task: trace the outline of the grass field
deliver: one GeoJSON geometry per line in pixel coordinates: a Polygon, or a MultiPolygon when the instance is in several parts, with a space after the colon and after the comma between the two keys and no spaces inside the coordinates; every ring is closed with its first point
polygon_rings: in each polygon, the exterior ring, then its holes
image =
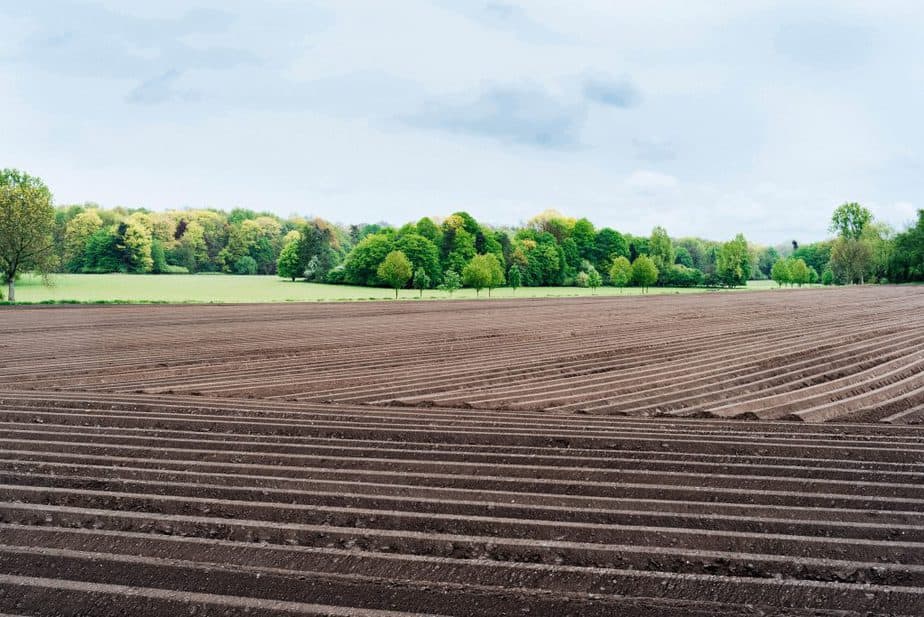
{"type": "MultiPolygon", "coordinates": [[[[16,286],[16,299],[20,302],[67,301],[90,302],[200,302],[209,303],[335,301],[380,300],[394,298],[394,292],[390,289],[305,283],[287,281],[274,276],[203,275],[58,274],[51,277],[51,286],[44,286],[40,278],[31,276],[24,277],[16,286]]],[[[591,290],[577,287],[529,288],[523,287],[514,292],[509,288],[493,290],[492,298],[566,297],[591,296],[591,290]]],[[[602,287],[595,291],[598,296],[642,294],[642,289],[602,287]]],[[[662,294],[716,292],[702,289],[649,288],[649,294],[662,294]]],[[[450,294],[436,290],[426,290],[423,295],[424,299],[448,299],[450,294]]],[[[777,286],[770,281],[759,281],[737,291],[748,289],[771,289],[777,286]]],[[[476,297],[473,289],[461,289],[452,294],[454,299],[470,299],[476,297]]],[[[399,298],[408,300],[417,299],[419,294],[416,290],[402,290],[399,298]]],[[[487,297],[487,291],[481,291],[481,297],[487,297]]]]}

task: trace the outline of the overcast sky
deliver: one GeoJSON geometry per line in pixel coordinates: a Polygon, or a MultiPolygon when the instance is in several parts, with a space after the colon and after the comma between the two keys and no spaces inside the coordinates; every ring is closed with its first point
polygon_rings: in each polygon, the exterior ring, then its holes
{"type": "Polygon", "coordinates": [[[249,208],[349,222],[386,220],[395,223],[464,209],[488,223],[515,224],[548,207],[639,235],[662,223],[673,236],[700,235],[720,239],[740,231],[761,243],[824,238],[831,209],[847,200],[863,202],[881,219],[901,227],[924,202],[920,145],[924,140],[924,3],[877,1],[788,2],[413,0],[83,2],[0,0],[0,167],[17,167],[44,178],[60,203],[94,201],[106,206],[249,208]]]}

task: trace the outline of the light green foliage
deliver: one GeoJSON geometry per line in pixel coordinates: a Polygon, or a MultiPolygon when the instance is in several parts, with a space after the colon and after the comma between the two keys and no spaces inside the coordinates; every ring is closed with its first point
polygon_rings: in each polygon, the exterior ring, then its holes
{"type": "Polygon", "coordinates": [[[632,264],[632,279],[633,283],[646,290],[657,281],[659,272],[652,259],[645,255],[640,255],[632,264]]]}
{"type": "Polygon", "coordinates": [[[423,290],[428,288],[431,284],[431,280],[425,269],[419,268],[414,272],[413,279],[413,285],[415,289],[419,290],[421,299],[422,298],[423,290]]]}
{"type": "Polygon", "coordinates": [[[481,289],[488,288],[489,297],[492,289],[504,284],[504,277],[503,270],[497,257],[493,254],[477,255],[463,268],[462,277],[463,283],[467,286],[476,289],[476,296],[481,289]]]}
{"type": "Polygon", "coordinates": [[[380,281],[395,290],[395,298],[398,299],[398,290],[404,287],[412,277],[412,265],[410,261],[403,252],[395,250],[390,252],[381,263],[377,269],[377,275],[380,281]]]}
{"type": "Polygon", "coordinates": [[[785,259],[778,259],[773,265],[771,269],[771,279],[781,287],[785,284],[789,284],[791,281],[791,275],[789,269],[789,262],[785,259]]]}
{"type": "Polygon", "coordinates": [[[675,260],[675,255],[672,242],[665,228],[657,225],[653,230],[648,245],[648,254],[663,276],[668,270],[675,260]]]}
{"type": "Polygon", "coordinates": [[[804,260],[800,259],[788,258],[788,268],[790,280],[791,283],[801,286],[811,282],[811,272],[804,260]]]}
{"type": "Polygon", "coordinates": [[[590,266],[586,273],[587,275],[587,285],[594,293],[602,284],[602,277],[598,271],[592,266],[590,266]]]}
{"type": "Polygon", "coordinates": [[[575,285],[579,287],[585,288],[589,286],[589,276],[587,272],[581,271],[576,275],[575,280],[575,285]]]}
{"type": "Polygon", "coordinates": [[[747,242],[742,234],[738,234],[734,239],[723,244],[719,250],[716,262],[716,275],[719,283],[728,287],[732,287],[746,284],[750,274],[751,258],[747,242]]]}
{"type": "Polygon", "coordinates": [[[828,286],[834,284],[835,280],[835,275],[831,268],[826,268],[823,272],[821,276],[821,280],[822,284],[828,286]]]}
{"type": "Polygon", "coordinates": [[[300,265],[298,238],[294,238],[285,245],[280,253],[277,263],[277,273],[280,277],[289,278],[293,281],[304,272],[300,265]]]}
{"type": "Polygon", "coordinates": [[[462,278],[455,270],[450,270],[444,273],[442,282],[438,287],[438,289],[448,292],[450,296],[457,290],[462,287],[462,278]]]}
{"type": "Polygon", "coordinates": [[[416,233],[408,233],[396,239],[395,249],[403,252],[410,261],[414,270],[423,269],[432,282],[439,282],[442,272],[438,249],[435,244],[425,237],[416,233]]]}
{"type": "Polygon", "coordinates": [[[632,265],[627,258],[623,256],[619,256],[614,260],[609,272],[611,282],[613,286],[620,288],[627,286],[632,281],[633,269],[632,265]]]}
{"type": "Polygon", "coordinates": [[[92,236],[102,228],[103,222],[96,210],[88,210],[78,214],[67,223],[64,238],[64,261],[65,269],[70,272],[79,272],[84,268],[85,251],[87,243],[92,236]]]}
{"type": "Polygon", "coordinates": [[[15,301],[15,278],[24,272],[35,271],[44,274],[54,267],[54,253],[53,234],[55,215],[50,191],[40,179],[13,169],[2,169],[0,173],[0,273],[7,283],[9,301],[15,301]]]}
{"type": "Polygon", "coordinates": [[[838,234],[841,238],[848,239],[860,239],[866,226],[872,221],[872,215],[870,211],[856,202],[842,204],[834,212],[831,220],[830,231],[838,234]]]}
{"type": "Polygon", "coordinates": [[[152,238],[151,250],[152,266],[151,272],[157,274],[169,273],[169,269],[162,241],[157,238],[152,238]]]}
{"type": "Polygon", "coordinates": [[[144,273],[151,271],[153,267],[152,248],[152,240],[150,232],[138,221],[133,220],[120,226],[119,230],[121,237],[121,241],[117,246],[123,253],[123,259],[129,272],[144,273]]]}
{"type": "Polygon", "coordinates": [[[389,253],[393,250],[393,239],[391,235],[386,233],[377,233],[366,236],[359,241],[347,257],[344,266],[344,282],[350,284],[372,286],[380,283],[377,271],[378,267],[389,253]]]}
{"type": "Polygon", "coordinates": [[[521,286],[522,281],[522,277],[520,269],[517,264],[513,264],[510,268],[508,274],[508,281],[510,286],[514,292],[521,286]]]}

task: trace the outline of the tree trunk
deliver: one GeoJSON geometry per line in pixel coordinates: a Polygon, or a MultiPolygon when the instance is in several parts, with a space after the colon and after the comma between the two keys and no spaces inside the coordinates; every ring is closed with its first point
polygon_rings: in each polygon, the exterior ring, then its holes
{"type": "Polygon", "coordinates": [[[10,277],[8,283],[8,298],[9,302],[15,302],[15,281],[14,277],[10,277]]]}
{"type": "Polygon", "coordinates": [[[395,288],[395,298],[397,301],[398,297],[398,292],[399,294],[398,288],[395,288]]]}

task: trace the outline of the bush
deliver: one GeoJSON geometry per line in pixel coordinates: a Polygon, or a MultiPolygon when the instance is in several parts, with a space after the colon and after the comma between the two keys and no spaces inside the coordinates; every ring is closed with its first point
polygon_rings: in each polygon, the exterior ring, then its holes
{"type": "Polygon", "coordinates": [[[691,287],[701,285],[703,281],[703,274],[699,269],[691,268],[678,264],[673,264],[667,271],[663,277],[664,284],[673,287],[691,287]]]}
{"type": "Polygon", "coordinates": [[[187,267],[167,264],[162,272],[162,273],[169,274],[189,274],[189,270],[187,267]]]}
{"type": "Polygon", "coordinates": [[[242,275],[254,275],[257,271],[257,264],[256,260],[248,255],[245,255],[237,260],[234,265],[234,273],[242,275]]]}

